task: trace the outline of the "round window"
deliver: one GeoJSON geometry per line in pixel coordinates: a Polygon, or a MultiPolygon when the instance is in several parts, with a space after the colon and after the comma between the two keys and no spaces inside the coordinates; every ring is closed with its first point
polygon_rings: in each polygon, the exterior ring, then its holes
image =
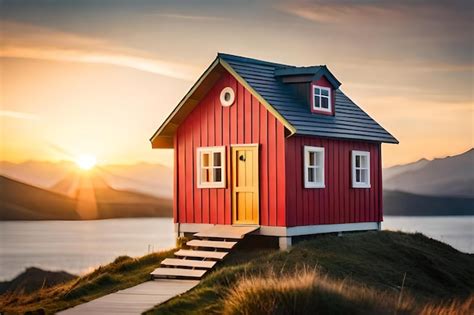
{"type": "Polygon", "coordinates": [[[226,87],[221,91],[220,95],[220,99],[221,105],[226,107],[231,106],[234,102],[235,98],[235,94],[233,89],[230,87],[226,87]]]}

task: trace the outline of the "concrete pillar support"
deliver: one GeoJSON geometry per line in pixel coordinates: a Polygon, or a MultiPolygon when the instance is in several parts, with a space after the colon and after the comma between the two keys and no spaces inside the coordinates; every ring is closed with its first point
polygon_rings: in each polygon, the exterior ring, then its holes
{"type": "Polygon", "coordinates": [[[292,245],[292,237],[279,237],[279,246],[280,250],[285,251],[290,249],[292,245]]]}

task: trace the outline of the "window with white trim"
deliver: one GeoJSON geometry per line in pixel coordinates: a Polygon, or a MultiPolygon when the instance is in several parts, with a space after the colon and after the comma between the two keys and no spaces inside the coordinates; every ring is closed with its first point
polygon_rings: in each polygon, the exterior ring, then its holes
{"type": "Polygon", "coordinates": [[[304,146],[304,188],[325,188],[324,175],[324,148],[322,147],[304,146]]]}
{"type": "Polygon", "coordinates": [[[332,112],[331,94],[331,90],[330,88],[314,85],[313,86],[313,110],[323,111],[328,112],[332,112]]]}
{"type": "Polygon", "coordinates": [[[225,188],[225,147],[201,147],[197,148],[197,188],[225,188]]]}
{"type": "Polygon", "coordinates": [[[353,150],[352,153],[352,188],[370,188],[370,152],[362,151],[357,151],[353,150]]]}

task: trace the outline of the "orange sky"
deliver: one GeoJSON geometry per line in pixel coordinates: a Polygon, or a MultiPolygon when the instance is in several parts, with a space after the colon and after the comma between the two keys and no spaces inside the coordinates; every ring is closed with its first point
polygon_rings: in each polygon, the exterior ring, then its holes
{"type": "Polygon", "coordinates": [[[400,145],[384,145],[384,166],[414,161],[422,157],[431,158],[459,153],[473,147],[473,63],[472,2],[456,0],[447,7],[440,1],[401,2],[343,1],[257,1],[244,7],[236,1],[203,1],[193,6],[176,1],[135,1],[133,6],[126,1],[85,1],[80,5],[72,0],[58,1],[5,1],[2,8],[0,129],[2,147],[0,159],[14,161],[71,159],[81,154],[96,154],[99,163],[131,163],[143,161],[171,164],[171,151],[151,150],[148,139],[219,51],[296,65],[326,64],[342,83],[341,89],[400,141],[400,145]]]}

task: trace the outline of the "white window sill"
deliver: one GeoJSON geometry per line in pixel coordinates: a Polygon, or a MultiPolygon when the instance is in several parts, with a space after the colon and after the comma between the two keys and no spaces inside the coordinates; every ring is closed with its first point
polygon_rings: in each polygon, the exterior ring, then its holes
{"type": "Polygon", "coordinates": [[[310,184],[306,183],[304,188],[325,188],[325,185],[323,184],[310,184]]]}
{"type": "Polygon", "coordinates": [[[213,183],[211,184],[198,184],[197,187],[198,189],[215,188],[226,188],[225,183],[213,183]]]}
{"type": "Polygon", "coordinates": [[[371,188],[371,185],[369,184],[354,184],[353,183],[352,188],[371,188]]]}
{"type": "Polygon", "coordinates": [[[313,107],[313,111],[324,112],[328,113],[332,113],[332,112],[331,108],[327,109],[321,108],[313,107]]]}

